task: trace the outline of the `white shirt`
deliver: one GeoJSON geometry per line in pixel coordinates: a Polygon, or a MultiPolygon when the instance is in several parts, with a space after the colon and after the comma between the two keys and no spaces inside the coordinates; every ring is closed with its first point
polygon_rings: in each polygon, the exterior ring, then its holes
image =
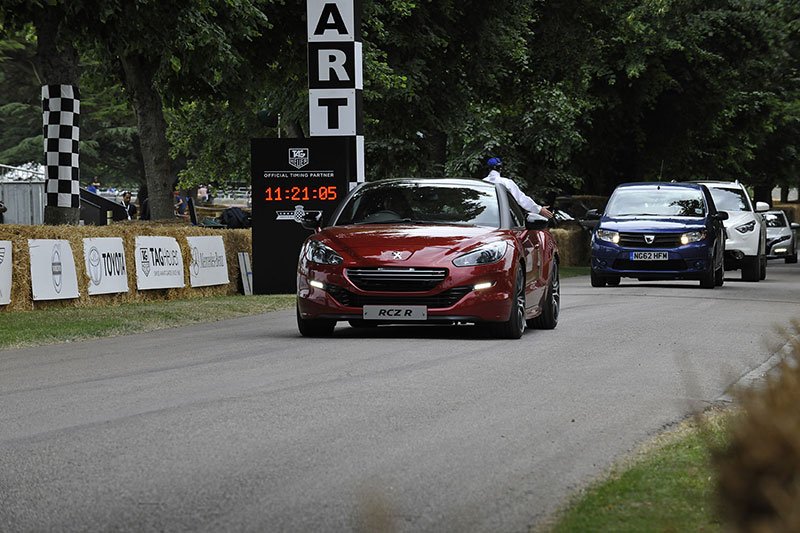
{"type": "Polygon", "coordinates": [[[513,180],[502,177],[497,170],[492,170],[483,180],[492,183],[500,183],[506,188],[515,199],[521,207],[535,216],[528,219],[534,218],[538,219],[543,218],[539,214],[542,207],[520,189],[513,180]]]}

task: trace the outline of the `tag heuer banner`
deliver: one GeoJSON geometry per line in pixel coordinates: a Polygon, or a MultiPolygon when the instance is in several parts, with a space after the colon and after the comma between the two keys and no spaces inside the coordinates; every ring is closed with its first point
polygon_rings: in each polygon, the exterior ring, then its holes
{"type": "Polygon", "coordinates": [[[352,137],[314,137],[301,139],[252,139],[251,144],[253,271],[254,294],[293,293],[296,288],[296,271],[298,255],[303,241],[312,233],[300,225],[301,218],[307,214],[320,215],[324,223],[329,221],[334,210],[349,192],[349,185],[356,177],[356,139],[352,137]]]}
{"type": "Polygon", "coordinates": [[[49,300],[79,298],[76,270],[73,253],[69,241],[65,240],[29,239],[31,280],[33,300],[49,300]]]}
{"type": "Polygon", "coordinates": [[[137,279],[137,289],[142,290],[168,288],[181,288],[185,286],[183,260],[180,247],[175,238],[162,236],[137,236],[135,242],[135,259],[137,279]]]}

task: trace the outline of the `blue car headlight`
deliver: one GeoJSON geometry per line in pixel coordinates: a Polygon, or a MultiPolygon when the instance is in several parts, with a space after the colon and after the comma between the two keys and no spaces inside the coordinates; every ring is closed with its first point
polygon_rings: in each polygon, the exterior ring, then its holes
{"type": "Polygon", "coordinates": [[[497,241],[479,247],[469,252],[458,257],[452,261],[455,266],[461,267],[474,266],[493,263],[502,259],[506,252],[508,244],[504,241],[497,241]]]}
{"type": "Polygon", "coordinates": [[[337,265],[342,263],[343,259],[337,252],[324,244],[316,240],[309,240],[306,246],[305,256],[309,261],[320,264],[337,265]]]}
{"type": "Polygon", "coordinates": [[[601,240],[617,244],[620,242],[620,236],[618,232],[614,231],[601,229],[597,229],[596,233],[596,237],[601,240]]]}
{"type": "Polygon", "coordinates": [[[704,230],[700,231],[693,231],[681,234],[680,241],[683,246],[684,245],[691,243],[700,241],[706,239],[708,233],[704,230]]]}

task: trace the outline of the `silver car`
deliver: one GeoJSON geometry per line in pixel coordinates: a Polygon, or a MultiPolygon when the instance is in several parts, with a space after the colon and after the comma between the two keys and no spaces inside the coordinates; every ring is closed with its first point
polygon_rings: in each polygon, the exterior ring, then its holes
{"type": "Polygon", "coordinates": [[[790,223],[784,211],[780,210],[771,210],[762,214],[766,223],[767,242],[766,245],[768,259],[784,258],[786,263],[796,263],[798,259],[797,250],[797,240],[794,231],[800,228],[800,224],[796,223],[790,223]]]}

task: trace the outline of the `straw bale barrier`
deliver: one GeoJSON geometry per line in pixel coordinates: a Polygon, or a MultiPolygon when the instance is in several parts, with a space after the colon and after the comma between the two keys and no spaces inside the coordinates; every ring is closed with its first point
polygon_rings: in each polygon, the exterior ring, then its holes
{"type": "MultiPolygon", "coordinates": [[[[0,307],[0,312],[42,309],[46,308],[103,306],[154,300],[165,300],[236,294],[240,288],[240,276],[237,252],[252,252],[252,234],[250,229],[220,229],[189,226],[183,223],[136,222],[116,223],[109,226],[58,226],[0,225],[0,240],[11,240],[13,253],[11,303],[0,307]],[[74,258],[80,296],[76,299],[33,301],[32,296],[28,239],[62,239],[70,242],[74,258]],[[159,236],[174,237],[181,247],[184,264],[184,288],[137,290],[134,249],[136,236],[159,236]],[[129,289],[128,293],[89,295],[87,288],[89,280],[85,265],[83,251],[83,238],[120,237],[123,241],[129,289]],[[221,235],[224,242],[228,267],[229,284],[194,288],[189,285],[189,266],[191,262],[191,254],[185,236],[221,235]]],[[[558,245],[562,266],[585,266],[589,264],[589,233],[577,226],[564,226],[550,230],[558,245]]]]}
{"type": "Polygon", "coordinates": [[[0,225],[0,240],[12,241],[13,261],[11,304],[0,307],[0,312],[65,307],[105,306],[131,302],[228,295],[237,293],[241,284],[237,252],[252,252],[252,237],[250,229],[215,229],[170,222],[118,222],[108,226],[58,226],[0,225]],[[74,257],[80,297],[76,299],[44,301],[33,301],[32,297],[29,246],[28,239],[61,239],[69,241],[74,257]],[[184,288],[137,290],[134,249],[136,236],[159,236],[174,237],[180,245],[184,264],[184,288]],[[124,293],[89,296],[87,288],[89,280],[84,261],[83,238],[120,237],[123,241],[129,291],[124,293]],[[229,284],[194,288],[189,285],[189,266],[191,262],[191,252],[185,236],[221,235],[225,246],[229,284]]]}
{"type": "Polygon", "coordinates": [[[590,263],[590,233],[586,230],[580,227],[577,223],[573,225],[567,225],[560,223],[560,227],[550,230],[558,246],[561,266],[588,266],[590,263]]]}

